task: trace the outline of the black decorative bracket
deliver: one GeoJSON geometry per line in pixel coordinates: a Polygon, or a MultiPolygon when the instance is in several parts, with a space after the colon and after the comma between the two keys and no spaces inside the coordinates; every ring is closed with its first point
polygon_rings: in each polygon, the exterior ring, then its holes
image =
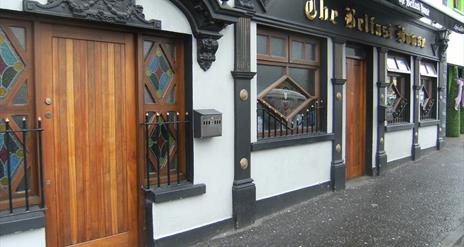
{"type": "Polygon", "coordinates": [[[157,20],[145,20],[142,6],[135,4],[135,0],[50,0],[45,4],[38,3],[37,1],[25,0],[23,2],[24,11],[57,16],[75,18],[117,24],[161,30],[161,21],[157,20]]]}
{"type": "Polygon", "coordinates": [[[448,46],[450,31],[445,29],[445,30],[438,31],[438,34],[436,39],[436,43],[431,46],[433,47],[435,54],[437,50],[438,52],[438,54],[437,54],[442,61],[445,59],[446,55],[446,51],[448,47],[448,46]]]}
{"type": "Polygon", "coordinates": [[[219,33],[228,25],[237,23],[239,17],[243,16],[246,12],[242,10],[229,7],[226,5],[221,6],[217,0],[169,0],[174,4],[183,12],[190,24],[193,34],[197,40],[197,60],[200,66],[204,71],[208,70],[216,59],[215,54],[219,47],[218,40],[223,36],[219,33]]]}

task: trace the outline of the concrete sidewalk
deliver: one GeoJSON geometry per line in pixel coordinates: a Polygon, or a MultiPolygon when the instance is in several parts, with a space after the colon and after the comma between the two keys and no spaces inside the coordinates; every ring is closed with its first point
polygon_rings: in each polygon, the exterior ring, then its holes
{"type": "Polygon", "coordinates": [[[464,138],[448,138],[444,150],[423,155],[419,160],[406,163],[386,171],[379,177],[364,177],[348,182],[346,191],[325,194],[294,206],[276,214],[257,220],[255,224],[247,228],[218,235],[207,241],[196,244],[197,247],[210,246],[353,246],[403,246],[407,247],[440,246],[464,246],[464,138]]]}

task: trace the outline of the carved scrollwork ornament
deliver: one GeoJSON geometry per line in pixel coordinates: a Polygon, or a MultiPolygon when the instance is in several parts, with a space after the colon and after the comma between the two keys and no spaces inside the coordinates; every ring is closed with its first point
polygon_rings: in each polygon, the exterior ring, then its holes
{"type": "Polygon", "coordinates": [[[24,11],[59,16],[76,18],[110,23],[121,24],[140,27],[154,29],[161,29],[161,21],[157,20],[145,20],[142,6],[135,4],[135,0],[48,0],[47,4],[42,4],[36,1],[28,0],[23,0],[24,11]]]}
{"type": "Polygon", "coordinates": [[[214,38],[208,37],[204,37],[202,38],[198,38],[197,41],[197,60],[201,68],[205,71],[206,71],[210,68],[212,64],[216,59],[216,58],[215,54],[218,49],[218,41],[214,38]]]}
{"type": "Polygon", "coordinates": [[[244,9],[249,10],[253,10],[254,8],[254,4],[252,0],[236,0],[235,3],[235,7],[244,9]]]}

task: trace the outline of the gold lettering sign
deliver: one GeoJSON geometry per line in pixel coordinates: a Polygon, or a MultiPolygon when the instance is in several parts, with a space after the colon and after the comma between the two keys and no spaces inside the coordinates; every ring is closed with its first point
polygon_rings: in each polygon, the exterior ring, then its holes
{"type": "MultiPolygon", "coordinates": [[[[396,32],[393,32],[392,24],[382,24],[377,22],[375,17],[370,16],[367,14],[359,15],[354,8],[346,7],[345,10],[344,21],[344,25],[347,29],[351,29],[370,34],[379,37],[389,39],[391,39],[395,33],[397,42],[417,47],[424,48],[427,40],[421,36],[406,33],[402,26],[396,26],[396,32]]],[[[327,21],[333,24],[337,24],[337,19],[339,15],[338,11],[334,9],[330,9],[325,5],[324,0],[307,0],[305,6],[305,14],[306,18],[312,21],[316,19],[323,21],[327,21]]]]}
{"type": "Polygon", "coordinates": [[[325,21],[329,21],[334,24],[336,24],[336,19],[338,16],[338,11],[332,9],[329,11],[328,7],[324,5],[324,0],[319,0],[319,10],[316,6],[316,0],[308,0],[305,5],[305,13],[306,17],[310,20],[313,20],[319,17],[319,19],[325,21]],[[319,16],[318,17],[318,12],[319,12],[319,16]],[[329,14],[330,11],[330,16],[329,14]]]}

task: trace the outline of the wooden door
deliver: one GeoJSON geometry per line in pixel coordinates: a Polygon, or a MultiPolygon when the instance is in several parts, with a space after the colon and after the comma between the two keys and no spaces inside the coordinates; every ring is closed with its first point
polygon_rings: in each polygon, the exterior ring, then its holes
{"type": "Polygon", "coordinates": [[[136,104],[135,95],[136,87],[134,69],[134,47],[133,36],[128,34],[53,25],[41,25],[39,29],[40,37],[40,57],[36,59],[39,64],[40,78],[37,103],[39,116],[44,116],[44,155],[46,187],[46,198],[47,242],[48,246],[138,246],[137,212],[138,208],[136,152],[136,104]]]}
{"type": "Polygon", "coordinates": [[[351,58],[347,58],[346,65],[347,76],[346,89],[347,100],[346,115],[346,172],[347,179],[364,175],[365,171],[366,155],[366,88],[366,66],[364,60],[351,58]]]}

